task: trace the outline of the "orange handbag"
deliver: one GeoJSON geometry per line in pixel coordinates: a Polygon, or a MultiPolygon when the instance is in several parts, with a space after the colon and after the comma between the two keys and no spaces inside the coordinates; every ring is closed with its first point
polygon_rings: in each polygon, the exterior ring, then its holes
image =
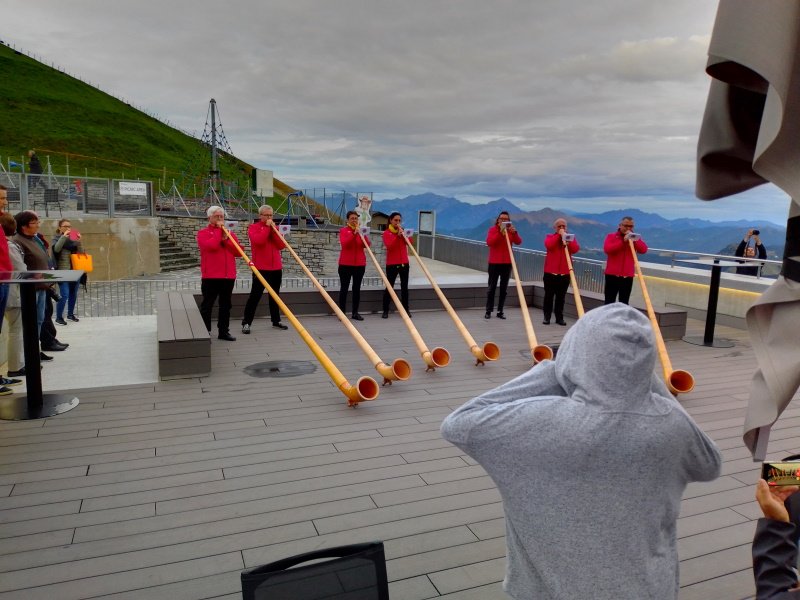
{"type": "Polygon", "coordinates": [[[85,253],[74,253],[70,255],[72,269],[77,270],[81,270],[87,273],[93,272],[93,265],[92,256],[85,253]]]}

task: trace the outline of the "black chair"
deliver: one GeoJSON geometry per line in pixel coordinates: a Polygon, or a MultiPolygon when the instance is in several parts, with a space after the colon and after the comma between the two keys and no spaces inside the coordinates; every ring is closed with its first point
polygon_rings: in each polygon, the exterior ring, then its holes
{"type": "Polygon", "coordinates": [[[318,550],[288,558],[241,572],[243,600],[389,600],[388,587],[383,542],[371,542],[318,550]],[[316,561],[311,564],[299,566],[310,561],[316,561]]]}

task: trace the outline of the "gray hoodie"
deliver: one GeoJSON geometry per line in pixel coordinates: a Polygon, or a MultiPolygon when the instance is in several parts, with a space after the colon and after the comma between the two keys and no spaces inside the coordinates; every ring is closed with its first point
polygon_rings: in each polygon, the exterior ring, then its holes
{"type": "Polygon", "coordinates": [[[442,436],[479,462],[496,483],[504,502],[508,556],[504,590],[517,600],[576,599],[675,599],[678,594],[678,560],[676,546],[676,524],[682,494],[688,482],[712,480],[719,476],[722,460],[716,447],[653,374],[657,355],[649,319],[626,305],[616,303],[587,312],[566,335],[554,361],[546,361],[513,380],[466,403],[446,418],[441,427],[442,436]]]}

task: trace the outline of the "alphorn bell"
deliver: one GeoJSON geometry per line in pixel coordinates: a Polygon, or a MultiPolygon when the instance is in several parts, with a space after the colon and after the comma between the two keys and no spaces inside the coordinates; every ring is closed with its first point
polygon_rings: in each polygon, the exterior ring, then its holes
{"type": "Polygon", "coordinates": [[[471,352],[476,359],[476,365],[482,365],[487,361],[496,361],[500,356],[500,350],[498,346],[491,342],[487,342],[481,347],[477,344],[468,331],[449,302],[418,254],[408,237],[404,237],[405,241],[434,290],[459,331],[466,342],[471,352]]]}
{"type": "Polygon", "coordinates": [[[355,387],[350,384],[343,375],[277,294],[266,281],[250,259],[226,228],[222,227],[223,231],[228,237],[242,257],[287,318],[336,385],[348,399],[348,406],[357,406],[359,402],[373,400],[378,397],[380,388],[374,379],[365,375],[358,379],[355,387]]]}
{"type": "Polygon", "coordinates": [[[581,318],[584,314],[584,310],[574,271],[573,265],[568,247],[565,244],[564,250],[569,271],[570,281],[574,296],[578,318],[581,318]]]}
{"type": "Polygon", "coordinates": [[[639,280],[649,319],[655,335],[657,350],[662,365],[664,380],[672,394],[689,393],[694,388],[694,378],[689,372],[681,370],[673,370],[666,348],[646,286],[635,248],[633,239],[628,240],[633,258],[637,276],[639,280]]]}
{"type": "Polygon", "coordinates": [[[549,360],[553,358],[553,351],[548,345],[539,345],[536,338],[525,299],[524,293],[518,272],[510,239],[505,228],[503,232],[509,252],[513,274],[518,295],[524,324],[526,331],[532,357],[535,364],[545,360],[549,360]]]}
{"type": "MultiPolygon", "coordinates": [[[[391,384],[395,380],[406,380],[411,376],[412,370],[411,366],[406,360],[398,358],[390,365],[384,362],[372,348],[366,340],[354,326],[329,294],[303,262],[288,242],[284,241],[287,249],[311,281],[346,328],[378,372],[384,379],[383,385],[391,384]]],[[[273,222],[272,227],[276,234],[281,235],[273,222]]]]}
{"type": "Polygon", "coordinates": [[[446,349],[439,347],[429,350],[419,334],[412,321],[393,288],[371,249],[367,244],[363,233],[359,230],[359,235],[366,252],[370,257],[382,279],[384,284],[405,324],[427,367],[425,372],[434,370],[438,367],[444,367],[448,365],[450,361],[450,355],[446,349]]]}

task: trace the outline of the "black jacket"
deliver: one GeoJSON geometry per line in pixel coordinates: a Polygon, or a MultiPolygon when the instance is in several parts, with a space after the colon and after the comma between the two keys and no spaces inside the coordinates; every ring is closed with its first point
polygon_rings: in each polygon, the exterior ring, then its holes
{"type": "MultiPolygon", "coordinates": [[[[749,266],[736,267],[736,274],[757,276],[759,267],[752,263],[748,263],[749,266]]],[[[758,244],[755,246],[758,259],[767,259],[767,252],[764,244],[758,244]]],[[[742,240],[737,248],[735,252],[735,256],[740,257],[744,257],[745,248],[747,247],[747,241],[742,240]]]]}
{"type": "Polygon", "coordinates": [[[797,530],[795,524],[764,518],[760,518],[758,522],[752,548],[753,566],[758,600],[800,600],[800,591],[787,591],[797,586],[797,575],[794,569],[797,559],[797,530]]]}

